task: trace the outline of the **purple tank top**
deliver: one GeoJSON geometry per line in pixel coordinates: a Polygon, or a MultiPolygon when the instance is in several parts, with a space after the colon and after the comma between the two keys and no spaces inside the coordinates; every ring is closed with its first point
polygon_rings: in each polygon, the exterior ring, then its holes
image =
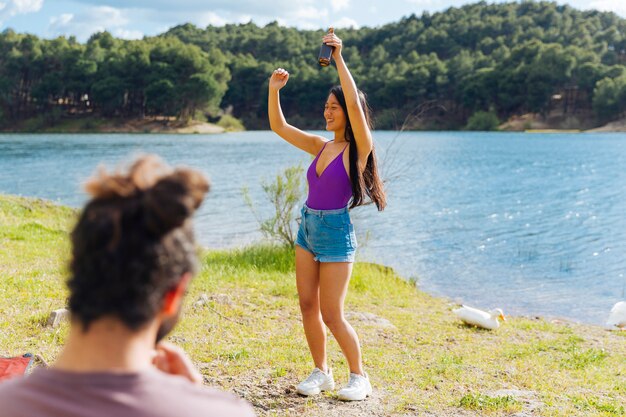
{"type": "Polygon", "coordinates": [[[318,210],[333,210],[346,207],[352,196],[352,190],[351,183],[343,163],[343,153],[346,148],[334,159],[330,163],[318,177],[316,170],[318,160],[326,145],[326,143],[308,168],[307,175],[307,179],[309,188],[306,205],[310,208],[318,210]]]}

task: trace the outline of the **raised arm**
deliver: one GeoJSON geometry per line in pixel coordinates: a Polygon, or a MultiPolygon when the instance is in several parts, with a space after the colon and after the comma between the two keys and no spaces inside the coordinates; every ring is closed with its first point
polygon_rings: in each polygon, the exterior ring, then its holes
{"type": "Polygon", "coordinates": [[[372,150],[373,146],[373,141],[371,132],[366,119],[364,110],[359,99],[357,87],[353,78],[341,54],[342,46],[342,40],[333,33],[329,33],[323,37],[323,42],[334,47],[333,53],[333,57],[335,61],[342,89],[345,97],[348,114],[354,136],[357,143],[359,166],[361,170],[365,169],[368,157],[372,150]]]}
{"type": "Polygon", "coordinates": [[[280,103],[280,89],[286,85],[290,74],[282,68],[279,68],[273,72],[269,82],[268,103],[268,111],[270,126],[272,131],[291,144],[315,156],[322,148],[325,141],[322,137],[305,132],[288,124],[283,114],[280,103]]]}

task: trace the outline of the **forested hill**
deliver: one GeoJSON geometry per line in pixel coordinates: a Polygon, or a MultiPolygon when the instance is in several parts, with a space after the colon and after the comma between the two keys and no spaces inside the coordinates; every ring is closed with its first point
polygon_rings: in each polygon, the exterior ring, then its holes
{"type": "MultiPolygon", "coordinates": [[[[412,112],[425,111],[414,127],[461,128],[477,113],[490,120],[530,113],[603,123],[623,116],[626,109],[626,20],[612,13],[578,10],[548,2],[489,4],[482,2],[433,14],[412,15],[381,27],[336,30],[344,42],[344,55],[360,88],[368,94],[379,128],[396,128],[412,112]]],[[[329,87],[338,81],[335,70],[317,66],[317,55],[324,30],[310,31],[282,27],[275,23],[262,27],[251,23],[201,29],[189,24],[176,27],[157,37],[134,42],[115,39],[106,33],[93,36],[85,45],[70,39],[43,40],[6,31],[0,36],[0,120],[18,119],[38,114],[91,112],[119,116],[172,115],[186,118],[200,110],[216,115],[220,108],[231,112],[250,128],[266,128],[266,81],[273,69],[281,65],[291,73],[290,81],[281,97],[289,122],[305,127],[322,127],[322,109],[329,87]]]]}

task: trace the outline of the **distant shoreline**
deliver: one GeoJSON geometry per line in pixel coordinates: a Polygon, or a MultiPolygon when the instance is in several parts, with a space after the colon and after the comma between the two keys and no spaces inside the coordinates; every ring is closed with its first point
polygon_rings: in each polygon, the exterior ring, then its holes
{"type": "MultiPolygon", "coordinates": [[[[149,118],[137,119],[113,119],[90,117],[64,119],[51,126],[42,125],[33,119],[22,122],[12,128],[0,129],[0,133],[32,133],[36,134],[57,133],[67,134],[80,133],[99,133],[158,134],[219,134],[229,132],[246,130],[242,127],[224,127],[214,123],[195,120],[188,122],[179,121],[174,119],[149,118]]],[[[564,127],[557,123],[546,121],[529,120],[524,116],[513,118],[499,126],[494,132],[552,133],[613,133],[626,132],[626,119],[613,121],[602,126],[591,128],[587,125],[573,126],[564,127]]],[[[462,129],[437,129],[436,131],[465,131],[462,129]]],[[[432,131],[421,129],[405,129],[405,131],[432,131]]]]}
{"type": "Polygon", "coordinates": [[[42,123],[37,119],[27,120],[11,128],[0,129],[0,133],[105,133],[174,134],[218,134],[241,129],[228,129],[217,124],[201,121],[193,120],[189,122],[184,122],[173,119],[145,118],[141,119],[134,118],[130,119],[113,119],[90,117],[64,119],[49,126],[42,123]]]}

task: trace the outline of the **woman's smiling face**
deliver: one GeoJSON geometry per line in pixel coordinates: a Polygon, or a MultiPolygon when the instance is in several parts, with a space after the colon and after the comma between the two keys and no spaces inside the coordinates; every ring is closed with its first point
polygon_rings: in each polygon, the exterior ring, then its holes
{"type": "Polygon", "coordinates": [[[324,113],[324,117],[326,121],[326,131],[344,131],[346,124],[346,116],[340,104],[335,95],[331,93],[328,98],[325,104],[324,113]]]}

